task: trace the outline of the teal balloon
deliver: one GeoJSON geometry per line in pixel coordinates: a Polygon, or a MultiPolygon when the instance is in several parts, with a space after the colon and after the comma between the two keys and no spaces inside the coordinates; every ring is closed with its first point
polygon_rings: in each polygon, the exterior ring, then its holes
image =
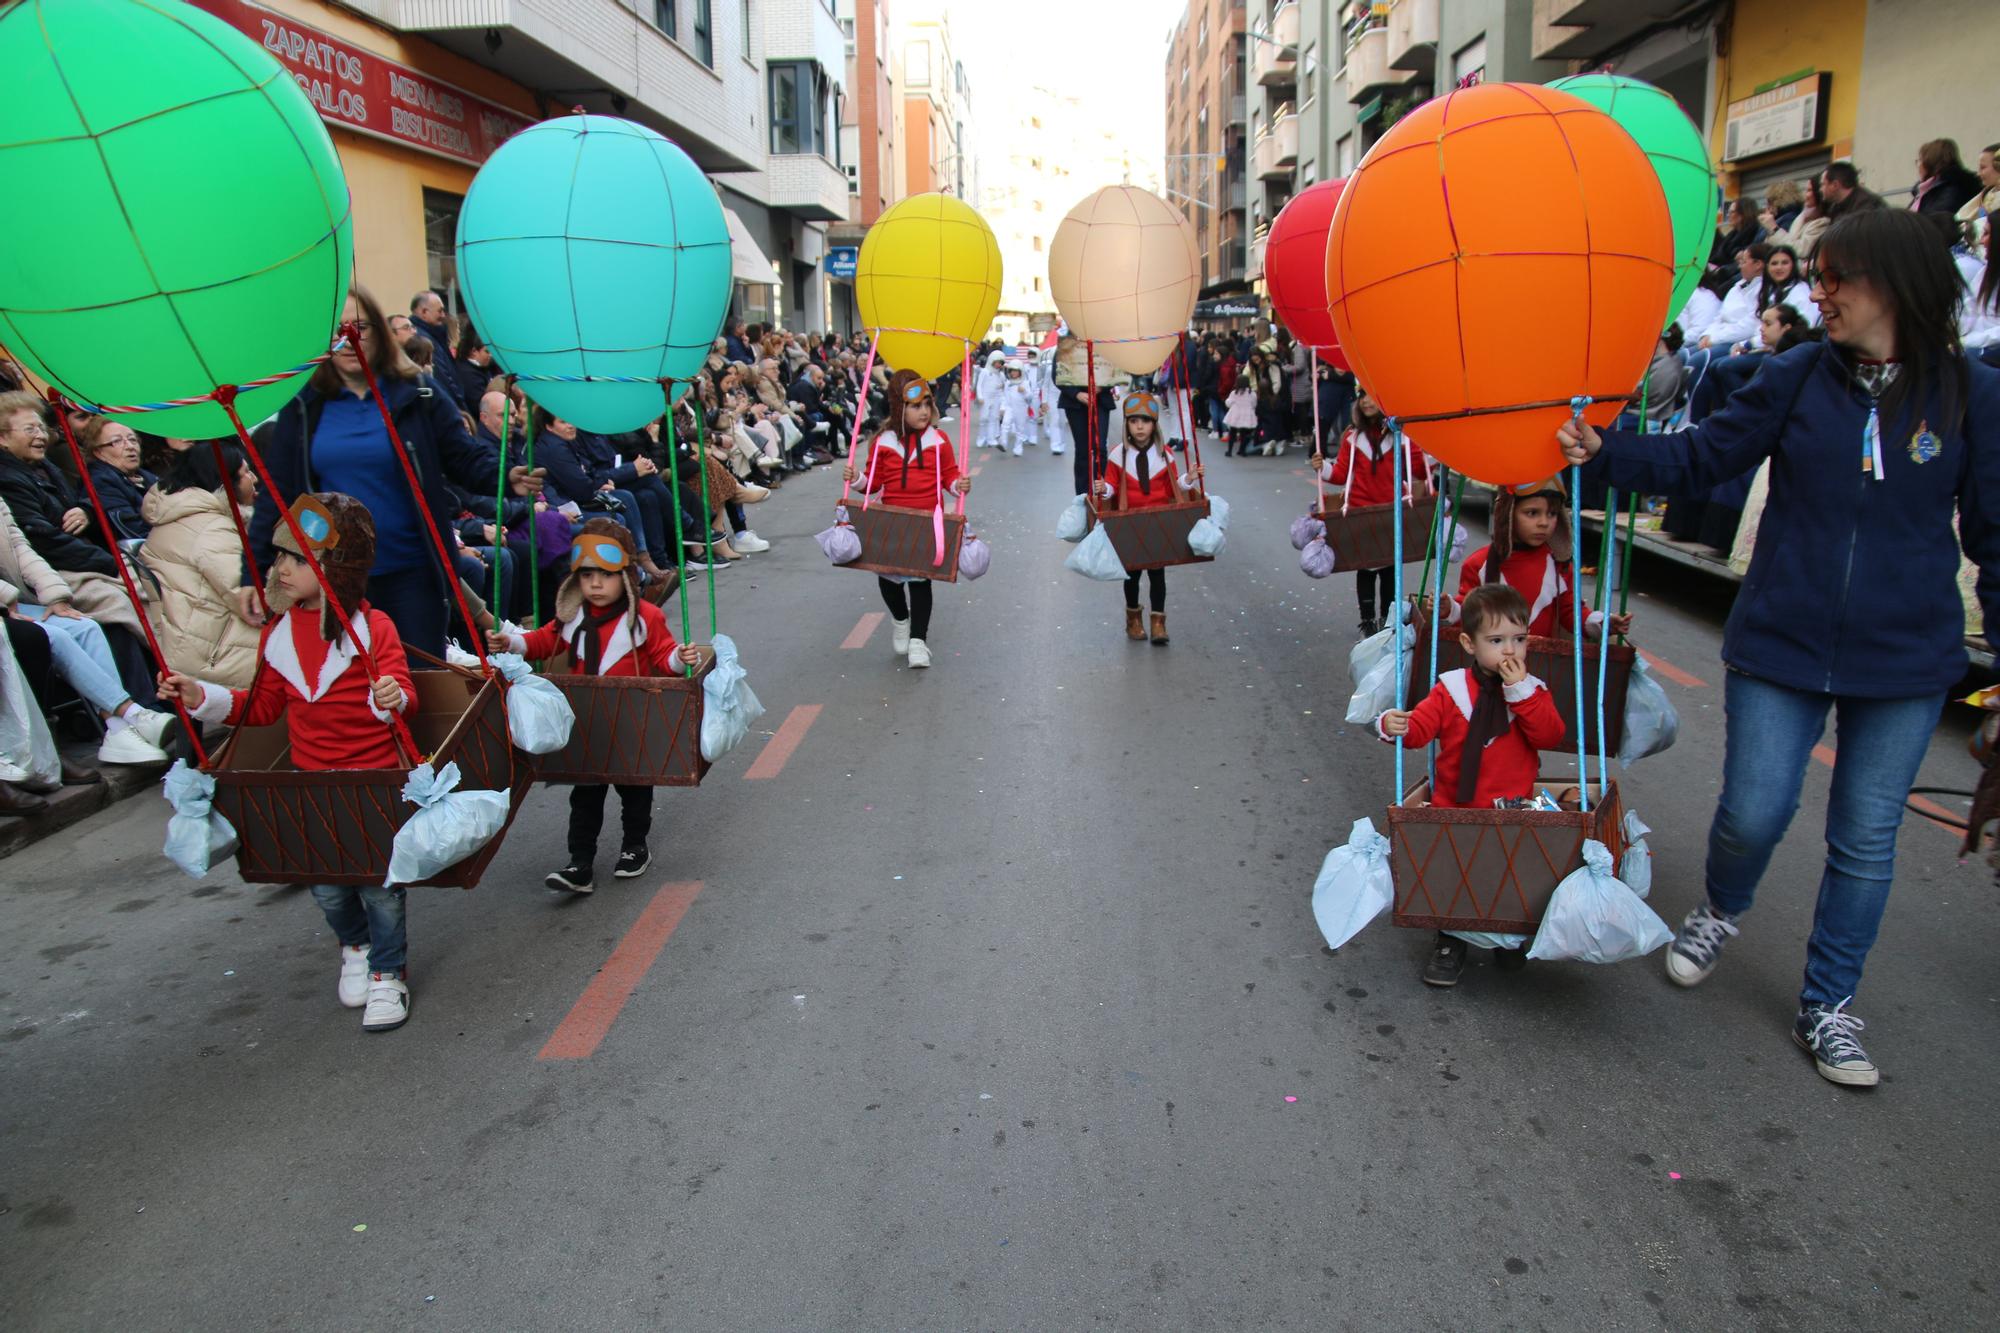
{"type": "Polygon", "coordinates": [[[1600,108],[1629,133],[1651,162],[1659,178],[1670,216],[1674,243],[1675,280],[1668,306],[1669,317],[1677,316],[1703,275],[1713,241],[1716,200],[1716,176],[1700,131],[1668,92],[1641,80],[1611,74],[1584,74],[1556,80],[1547,85],[1578,97],[1600,108]]]}
{"type": "Polygon", "coordinates": [[[468,315],[503,371],[522,377],[522,389],[543,408],[587,431],[610,433],[639,429],[665,412],[661,379],[686,380],[700,369],[726,316],[732,285],[729,235],[716,189],[682,149],[649,128],[615,117],[576,115],[540,122],[510,139],[480,168],[461,207],[456,245],[458,271],[468,315]],[[639,378],[641,383],[567,382],[541,377],[639,378]]]}

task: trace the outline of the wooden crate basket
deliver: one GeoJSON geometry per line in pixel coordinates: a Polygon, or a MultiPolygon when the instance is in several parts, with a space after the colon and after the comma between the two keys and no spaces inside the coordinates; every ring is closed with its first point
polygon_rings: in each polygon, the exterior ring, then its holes
{"type": "MultiPolygon", "coordinates": [[[[1582,866],[1582,843],[1592,838],[1608,846],[1615,860],[1624,853],[1623,812],[1616,781],[1605,792],[1591,784],[1592,809],[1587,812],[1445,808],[1427,805],[1431,791],[1425,778],[1409,789],[1403,803],[1387,809],[1395,893],[1391,919],[1398,926],[1532,935],[1539,925],[1553,891],[1563,878],[1582,866]]],[[[1554,793],[1573,785],[1570,779],[1544,776],[1540,784],[1554,793]]]]}
{"type": "MultiPolygon", "coordinates": [[[[1313,512],[1326,526],[1325,540],[1335,555],[1334,573],[1392,566],[1395,548],[1394,505],[1384,504],[1350,507],[1344,514],[1338,508],[1313,512]]],[[[1438,503],[1436,497],[1425,497],[1403,507],[1403,563],[1414,563],[1424,561],[1438,503]]]]}
{"type": "MultiPolygon", "coordinates": [[[[386,877],[394,835],[416,808],[401,797],[408,769],[300,770],[292,765],[288,725],[283,717],[269,727],[237,727],[211,758],[208,770],[217,780],[215,806],[239,833],[238,869],[250,883],[379,886],[386,877]]],[[[509,790],[509,823],[480,849],[421,885],[472,889],[497,852],[534,778],[534,758],[515,749],[509,741],[501,681],[450,668],[412,671],[417,699],[404,716],[414,740],[437,768],[456,762],[461,774],[460,790],[509,790]]]]}
{"type": "MultiPolygon", "coordinates": [[[[1529,642],[1528,672],[1545,682],[1566,728],[1563,743],[1550,748],[1550,752],[1576,752],[1578,728],[1574,671],[1574,641],[1568,638],[1533,636],[1529,642]]],[[[1615,756],[1623,740],[1624,714],[1632,666],[1638,652],[1628,644],[1611,644],[1606,669],[1604,719],[1608,754],[1615,756]]],[[[1597,754],[1598,660],[1601,644],[1587,642],[1584,646],[1584,746],[1590,755],[1597,754]]],[[[1419,627],[1407,685],[1411,707],[1429,692],[1431,682],[1428,621],[1419,627]]],[[[1471,657],[1462,649],[1456,629],[1446,626],[1440,636],[1437,667],[1438,674],[1471,666],[1471,657]]]]}
{"type": "Polygon", "coordinates": [[[1214,557],[1195,554],[1189,544],[1189,535],[1194,524],[1209,515],[1209,503],[1204,496],[1161,506],[1130,510],[1105,509],[1092,517],[1091,523],[1104,522],[1112,544],[1127,572],[1212,561],[1214,557]]]}
{"type": "Polygon", "coordinates": [[[945,551],[943,563],[938,563],[932,512],[875,503],[864,509],[858,500],[846,505],[846,512],[863,549],[859,558],[842,567],[873,572],[879,575],[924,578],[948,583],[957,581],[959,553],[964,540],[966,519],[947,509],[944,515],[945,551]]]}
{"type": "Polygon", "coordinates": [[[705,699],[703,684],[714,667],[713,649],[702,648],[703,659],[694,676],[601,677],[553,671],[547,678],[562,690],[576,714],[576,725],[566,749],[543,757],[538,774],[542,782],[698,787],[711,766],[701,755],[699,739],[705,699]]]}

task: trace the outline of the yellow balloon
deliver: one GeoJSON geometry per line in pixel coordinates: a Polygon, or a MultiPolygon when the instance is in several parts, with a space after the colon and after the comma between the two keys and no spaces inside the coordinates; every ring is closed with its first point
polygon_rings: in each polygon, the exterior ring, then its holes
{"type": "Polygon", "coordinates": [[[993,322],[1000,301],[1002,262],[997,241],[989,225],[965,202],[942,193],[923,193],[897,202],[869,228],[859,255],[855,284],[862,325],[879,333],[878,359],[896,369],[908,369],[932,379],[961,364],[970,344],[982,339],[993,322]]]}
{"type": "Polygon", "coordinates": [[[1151,374],[1169,357],[1192,316],[1198,287],[1199,265],[1193,232],[1185,218],[1158,196],[1136,187],[1121,185],[1102,188],[1076,205],[1057,228],[1049,248],[1049,275],[1052,297],[1074,336],[1096,342],[1098,353],[1129,374],[1151,374]]]}

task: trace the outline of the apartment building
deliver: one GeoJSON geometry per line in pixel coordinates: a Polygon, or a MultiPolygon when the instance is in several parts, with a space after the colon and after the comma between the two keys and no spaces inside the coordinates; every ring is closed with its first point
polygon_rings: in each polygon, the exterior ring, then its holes
{"type": "Polygon", "coordinates": [[[1244,0],[1191,0],[1170,38],[1165,66],[1165,197],[1183,212],[1194,229],[1202,268],[1196,317],[1199,322],[1226,324],[1239,317],[1250,292],[1247,270],[1250,135],[1247,106],[1254,97],[1261,113],[1264,94],[1246,80],[1246,6],[1244,0]]]}

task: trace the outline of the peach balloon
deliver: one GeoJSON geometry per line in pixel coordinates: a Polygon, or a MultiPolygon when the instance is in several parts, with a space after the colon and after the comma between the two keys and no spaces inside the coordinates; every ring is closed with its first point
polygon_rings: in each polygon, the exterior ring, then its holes
{"type": "Polygon", "coordinates": [[[1185,218],[1158,196],[1131,185],[1102,188],[1076,205],[1057,228],[1049,248],[1049,279],[1053,299],[1074,336],[1096,342],[1096,353],[1129,374],[1147,374],[1157,369],[1176,347],[1191,318],[1199,282],[1199,266],[1193,232],[1185,218]]]}
{"type": "MultiPolygon", "coordinates": [[[[1355,372],[1387,414],[1404,419],[1438,417],[1410,428],[1427,452],[1471,477],[1499,485],[1547,478],[1564,466],[1553,433],[1571,414],[1572,396],[1620,398],[1633,393],[1648,369],[1674,281],[1672,226],[1657,174],[1638,144],[1611,117],[1575,96],[1540,86],[1502,83],[1458,90],[1413,110],[1377,142],[1349,179],[1336,211],[1326,258],[1333,323],[1355,372]]],[[[1624,404],[1611,400],[1586,407],[1585,420],[1607,426],[1624,404]]]]}

